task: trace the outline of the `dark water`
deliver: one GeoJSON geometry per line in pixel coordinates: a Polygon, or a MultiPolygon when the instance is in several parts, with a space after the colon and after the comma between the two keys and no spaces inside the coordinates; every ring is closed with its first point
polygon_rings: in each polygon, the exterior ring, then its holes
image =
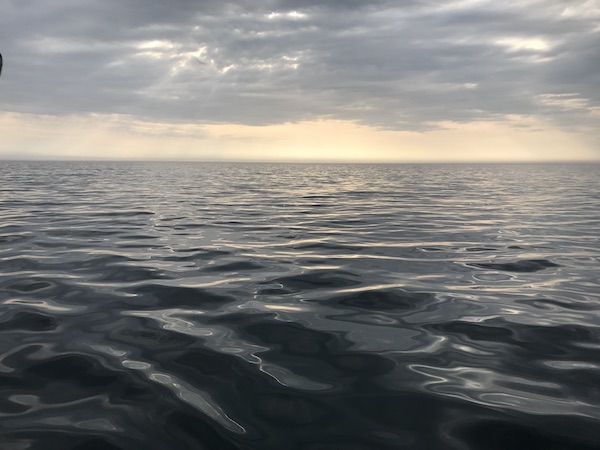
{"type": "Polygon", "coordinates": [[[429,450],[600,449],[600,166],[396,166],[2,162],[0,176],[0,449],[291,449],[316,450],[417,449],[429,450]]]}

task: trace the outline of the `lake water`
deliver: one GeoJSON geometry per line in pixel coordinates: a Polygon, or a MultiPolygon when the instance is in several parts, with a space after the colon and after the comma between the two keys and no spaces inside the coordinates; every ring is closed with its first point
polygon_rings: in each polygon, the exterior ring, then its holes
{"type": "Polygon", "coordinates": [[[369,449],[544,450],[600,449],[600,165],[356,165],[87,162],[1,162],[0,167],[0,449],[156,449],[365,450],[369,449]]]}

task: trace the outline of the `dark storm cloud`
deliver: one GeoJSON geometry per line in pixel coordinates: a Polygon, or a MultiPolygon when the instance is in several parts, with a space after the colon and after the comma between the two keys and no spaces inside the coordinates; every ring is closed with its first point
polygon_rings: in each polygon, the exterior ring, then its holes
{"type": "Polygon", "coordinates": [[[5,61],[1,92],[2,110],[60,115],[79,113],[119,113],[161,120],[266,124],[321,118],[345,119],[393,129],[427,129],[437,122],[500,119],[508,115],[538,115],[566,126],[591,124],[598,119],[600,74],[599,2],[529,1],[501,3],[471,0],[441,1],[332,0],[204,1],[187,0],[77,1],[57,0],[52,2],[30,1],[8,1],[0,19],[0,41],[5,61]]]}

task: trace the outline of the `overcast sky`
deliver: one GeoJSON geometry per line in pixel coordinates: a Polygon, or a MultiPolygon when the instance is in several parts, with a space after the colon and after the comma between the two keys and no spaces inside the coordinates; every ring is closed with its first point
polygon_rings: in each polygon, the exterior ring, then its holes
{"type": "Polygon", "coordinates": [[[296,159],[405,160],[600,159],[600,0],[524,0],[514,1],[460,0],[244,0],[0,0],[0,50],[5,58],[0,84],[0,126],[7,130],[0,146],[0,157],[135,157],[221,159],[296,159]]]}

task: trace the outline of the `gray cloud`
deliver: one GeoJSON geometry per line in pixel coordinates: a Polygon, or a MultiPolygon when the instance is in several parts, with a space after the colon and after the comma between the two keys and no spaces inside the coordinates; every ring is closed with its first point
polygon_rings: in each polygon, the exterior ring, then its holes
{"type": "Polygon", "coordinates": [[[160,0],[52,2],[10,0],[0,19],[0,42],[5,64],[0,91],[1,107],[5,111],[62,115],[78,113],[117,113],[168,121],[230,122],[259,125],[319,118],[345,119],[392,129],[425,130],[440,121],[498,120],[509,115],[536,115],[565,127],[593,126],[598,120],[600,73],[599,0],[580,2],[528,0],[518,2],[454,1],[310,0],[228,1],[160,0]]]}

